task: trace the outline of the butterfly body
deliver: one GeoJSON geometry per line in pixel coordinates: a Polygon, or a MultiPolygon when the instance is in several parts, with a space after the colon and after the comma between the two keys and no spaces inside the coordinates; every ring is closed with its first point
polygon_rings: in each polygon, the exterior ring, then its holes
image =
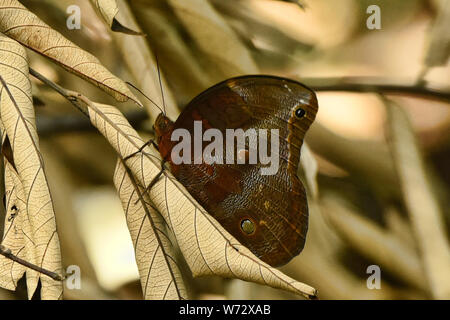
{"type": "MultiPolygon", "coordinates": [[[[232,235],[262,260],[273,266],[278,266],[286,263],[301,252],[304,247],[308,224],[308,208],[305,190],[297,175],[300,151],[304,136],[315,117],[318,109],[316,96],[313,91],[293,80],[269,76],[245,76],[230,79],[211,87],[192,100],[186,107],[174,123],[161,113],[155,123],[158,148],[163,158],[169,163],[171,171],[177,180],[181,182],[193,197],[232,235]],[[191,133],[195,132],[194,121],[201,123],[203,130],[214,128],[219,130],[224,137],[222,163],[195,163],[195,153],[192,149],[190,163],[174,163],[172,151],[178,142],[171,139],[173,132],[177,129],[184,129],[191,133]],[[277,151],[279,159],[278,168],[274,174],[262,174],[261,168],[265,167],[262,163],[248,164],[248,158],[253,146],[248,139],[243,149],[233,146],[234,161],[239,157],[247,159],[245,164],[224,161],[230,148],[226,143],[227,129],[254,130],[259,133],[261,129],[268,131],[266,142],[269,153],[277,151]],[[279,144],[278,150],[272,148],[271,141],[276,138],[279,144]]],[[[202,140],[202,151],[211,142],[202,140]]],[[[192,136],[192,148],[195,142],[192,136]]]]}

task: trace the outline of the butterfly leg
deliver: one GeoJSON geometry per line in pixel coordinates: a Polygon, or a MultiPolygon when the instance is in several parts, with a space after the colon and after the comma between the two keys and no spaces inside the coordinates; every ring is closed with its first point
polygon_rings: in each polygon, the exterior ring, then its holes
{"type": "MultiPolygon", "coordinates": [[[[158,181],[161,176],[165,170],[165,165],[164,167],[165,162],[164,158],[161,162],[161,169],[155,177],[154,177],[146,188],[144,192],[144,193],[148,193],[151,189],[158,181]]],[[[137,199],[135,205],[139,200],[140,199],[137,199]]]]}
{"type": "Polygon", "coordinates": [[[165,162],[164,158],[161,162],[161,169],[157,175],[155,176],[147,187],[146,190],[146,192],[150,191],[150,190],[159,179],[165,170],[165,165],[164,167],[165,162]]]}
{"type": "Polygon", "coordinates": [[[125,161],[131,158],[137,154],[143,151],[143,149],[147,146],[151,144],[152,145],[158,150],[158,146],[154,140],[152,139],[150,139],[144,144],[135,152],[125,157],[124,160],[125,161]]]}

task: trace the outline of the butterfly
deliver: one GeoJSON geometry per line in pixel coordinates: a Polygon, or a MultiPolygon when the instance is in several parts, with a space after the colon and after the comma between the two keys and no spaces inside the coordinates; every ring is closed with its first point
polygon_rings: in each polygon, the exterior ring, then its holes
{"type": "MultiPolygon", "coordinates": [[[[154,126],[158,150],[174,176],[207,212],[213,216],[227,231],[263,261],[273,266],[284,265],[301,252],[305,244],[308,225],[308,207],[305,189],[297,174],[301,148],[306,133],[313,122],[318,111],[318,105],[315,93],[304,85],[291,79],[262,75],[249,75],[229,79],[219,83],[202,92],[189,103],[174,123],[162,113],[157,117],[154,126]],[[222,141],[214,142],[222,147],[215,150],[215,161],[206,161],[205,154],[195,150],[196,128],[199,124],[204,129],[215,129],[215,138],[223,137],[222,141]],[[278,160],[277,170],[269,174],[264,174],[262,169],[267,168],[267,162],[258,161],[250,163],[249,158],[256,153],[261,159],[254,146],[264,149],[278,160]],[[245,143],[228,145],[227,141],[236,142],[237,137],[233,136],[234,141],[225,139],[230,130],[240,131],[254,133],[245,137],[245,143]],[[188,147],[178,148],[181,139],[174,139],[174,133],[189,133],[188,147]],[[265,139],[258,139],[255,133],[266,132],[265,139]],[[272,141],[278,141],[278,149],[273,146],[272,141]],[[190,161],[180,162],[180,157],[190,161]],[[246,163],[237,163],[239,158],[246,163]],[[258,146],[255,141],[263,142],[258,146]]],[[[204,140],[204,135],[201,144],[201,152],[212,143],[212,138],[204,140]]]]}

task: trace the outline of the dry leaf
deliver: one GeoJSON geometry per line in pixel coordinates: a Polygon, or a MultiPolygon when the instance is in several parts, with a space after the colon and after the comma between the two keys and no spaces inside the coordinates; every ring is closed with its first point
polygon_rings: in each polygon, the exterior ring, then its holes
{"type": "MultiPolygon", "coordinates": [[[[0,64],[0,73],[7,87],[1,84],[0,99],[0,115],[2,124],[11,146],[14,167],[23,187],[23,199],[25,203],[25,210],[21,213],[29,218],[30,230],[26,230],[23,225],[24,236],[30,240],[35,248],[35,257],[29,262],[48,270],[61,274],[62,270],[59,243],[53,206],[41,156],[35,122],[35,117],[32,102],[31,84],[29,80],[28,69],[28,62],[24,47],[0,33],[0,50],[4,63],[0,64]]],[[[59,299],[62,294],[62,283],[51,279],[45,275],[40,277],[42,285],[41,296],[44,299],[59,299]]],[[[29,284],[28,292],[29,298],[33,295],[35,288],[35,283],[29,284]]],[[[16,188],[20,183],[15,183],[16,188]]]]}
{"type": "Polygon", "coordinates": [[[215,65],[222,76],[219,75],[220,80],[231,77],[244,74],[258,74],[258,68],[247,49],[240,41],[233,31],[211,5],[207,0],[168,0],[169,4],[173,7],[175,13],[196,43],[199,48],[206,54],[213,66],[215,65]]]}
{"type": "MultiPolygon", "coordinates": [[[[183,254],[194,276],[201,276],[214,274],[220,276],[240,279],[254,282],[285,290],[308,297],[316,296],[316,292],[314,288],[290,278],[278,270],[262,262],[245,247],[240,244],[190,196],[181,184],[166,170],[159,182],[154,185],[149,192],[150,197],[156,208],[163,216],[167,224],[172,231],[183,254]]],[[[83,101],[88,103],[88,111],[92,124],[103,134],[118,153],[124,158],[134,154],[126,163],[139,183],[144,186],[148,186],[160,170],[157,164],[158,160],[150,153],[150,148],[146,147],[142,153],[136,153],[143,144],[142,140],[120,112],[115,107],[91,102],[81,97],[83,101]]]]}
{"type": "MultiPolygon", "coordinates": [[[[29,235],[32,235],[32,227],[30,218],[27,214],[26,197],[22,183],[12,164],[5,160],[5,195],[7,195],[7,202],[8,214],[5,218],[5,232],[2,244],[12,252],[16,256],[26,261],[37,265],[38,261],[34,239],[29,235]]],[[[25,267],[11,260],[1,256],[0,263],[2,269],[6,272],[0,276],[0,286],[11,290],[15,290],[18,281],[26,271],[26,276],[27,292],[30,300],[37,287],[39,279],[39,274],[34,270],[25,267]]]]}
{"type": "MultiPolygon", "coordinates": [[[[22,213],[26,212],[26,206],[24,201],[23,188],[11,164],[5,161],[5,187],[6,209],[5,224],[3,237],[1,243],[6,248],[10,249],[13,254],[22,259],[34,261],[34,253],[27,252],[25,243],[24,230],[22,229],[24,216],[22,213]]],[[[32,274],[34,270],[28,270],[23,266],[3,256],[0,256],[0,286],[9,290],[15,290],[17,286],[17,282],[27,270],[27,286],[30,288],[37,285],[37,274],[32,274]]]]}
{"type": "Polygon", "coordinates": [[[117,20],[115,18],[119,10],[117,5],[116,0],[91,0],[92,3],[101,15],[103,19],[108,25],[111,29],[113,31],[121,32],[126,34],[137,35],[142,35],[142,33],[130,29],[124,26],[117,20]]]}
{"type": "Polygon", "coordinates": [[[162,218],[151,206],[144,189],[138,185],[128,168],[124,165],[123,161],[119,159],[116,166],[116,170],[114,176],[114,182],[123,206],[125,212],[128,228],[132,237],[136,260],[139,271],[143,294],[145,299],[174,300],[187,299],[186,290],[173,251],[173,247],[170,239],[168,236],[165,224],[162,218]]]}
{"type": "Polygon", "coordinates": [[[163,71],[166,76],[173,91],[176,92],[177,101],[182,102],[180,105],[184,105],[200,92],[214,84],[200,66],[198,59],[194,55],[186,43],[173,20],[173,17],[166,14],[166,11],[155,9],[145,4],[138,2],[131,2],[130,4],[135,15],[143,29],[148,35],[148,40],[158,53],[159,62],[163,71]]]}
{"type": "Polygon", "coordinates": [[[47,57],[78,76],[91,82],[112,96],[119,101],[127,101],[129,98],[141,106],[139,101],[129,89],[123,81],[115,76],[106,69],[96,57],[78,47],[42,21],[34,14],[28,10],[18,0],[2,0],[0,3],[0,31],[29,48],[47,57]]]}
{"type": "MultiPolygon", "coordinates": [[[[169,117],[173,118],[178,115],[178,111],[174,96],[168,88],[163,76],[161,74],[161,84],[163,88],[164,95],[161,94],[160,84],[158,76],[158,72],[156,63],[146,41],[143,37],[132,37],[118,33],[114,33],[113,37],[121,51],[130,72],[136,80],[135,85],[149,97],[151,97],[157,105],[162,109],[164,104],[166,107],[166,113],[169,117]]],[[[119,11],[118,15],[122,21],[131,27],[137,29],[137,25],[131,12],[124,0],[119,2],[119,11]]],[[[145,100],[146,111],[155,119],[161,111],[153,104],[145,100]]]]}
{"type": "Polygon", "coordinates": [[[450,299],[450,294],[450,250],[446,236],[442,212],[435,197],[432,186],[427,175],[427,171],[425,166],[410,123],[405,111],[391,101],[386,100],[388,134],[390,138],[390,147],[394,160],[401,185],[404,199],[410,218],[421,255],[424,268],[434,297],[438,299],[450,299]]]}
{"type": "MultiPolygon", "coordinates": [[[[241,37],[248,40],[257,49],[281,54],[279,58],[288,61],[289,57],[298,56],[300,52],[307,52],[313,49],[313,45],[302,42],[297,38],[294,38],[284,31],[283,25],[263,12],[260,7],[265,7],[258,1],[229,1],[213,0],[213,4],[221,13],[226,15],[228,22],[241,37]]],[[[268,56],[273,58],[273,55],[268,56]]]]}
{"type": "Polygon", "coordinates": [[[180,183],[168,177],[164,176],[154,187],[150,192],[150,196],[165,218],[175,235],[181,250],[194,276],[214,275],[251,281],[303,295],[308,298],[316,295],[316,289],[294,280],[285,275],[280,271],[264,263],[236,240],[215,220],[200,207],[190,195],[186,193],[180,183]]]}
{"type": "Polygon", "coordinates": [[[101,15],[103,19],[110,27],[113,25],[113,21],[119,10],[117,4],[115,0],[91,0],[91,2],[99,12],[101,15]]]}

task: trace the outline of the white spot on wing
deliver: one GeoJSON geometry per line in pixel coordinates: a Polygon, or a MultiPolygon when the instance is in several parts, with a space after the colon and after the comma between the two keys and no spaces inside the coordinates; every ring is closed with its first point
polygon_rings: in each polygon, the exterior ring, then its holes
{"type": "Polygon", "coordinates": [[[284,84],[284,88],[288,89],[289,92],[292,93],[292,91],[290,87],[286,84],[284,84]]]}

